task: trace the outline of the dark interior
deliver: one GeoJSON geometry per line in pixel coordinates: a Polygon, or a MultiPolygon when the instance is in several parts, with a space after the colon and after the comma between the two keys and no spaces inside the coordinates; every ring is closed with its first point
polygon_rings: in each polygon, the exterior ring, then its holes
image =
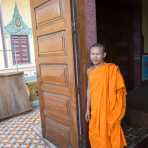
{"type": "MultiPolygon", "coordinates": [[[[136,72],[134,70],[135,64],[134,58],[137,53],[139,57],[141,53],[138,51],[141,46],[142,39],[138,36],[141,35],[141,29],[139,24],[141,20],[140,15],[141,15],[140,11],[141,7],[140,3],[138,1],[126,0],[114,0],[110,1],[104,0],[96,0],[96,6],[97,32],[98,42],[99,42],[103,43],[106,47],[108,55],[107,59],[109,62],[113,62],[117,64],[120,68],[125,80],[128,91],[134,89],[135,85],[139,85],[134,83],[136,82],[135,77],[137,78],[134,73],[136,72]],[[136,25],[134,24],[137,23],[136,25]],[[136,39],[136,44],[135,42],[136,39]]],[[[140,84],[140,71],[138,74],[138,80],[140,84]]]]}
{"type": "Polygon", "coordinates": [[[127,110],[126,114],[125,119],[129,125],[134,126],[139,126],[143,127],[144,126],[148,127],[148,121],[147,117],[148,111],[148,81],[143,82],[141,76],[142,62],[142,58],[144,46],[144,36],[142,30],[142,0],[114,0],[110,1],[104,0],[96,0],[96,9],[97,31],[97,38],[98,42],[103,43],[106,47],[107,51],[107,55],[108,55],[106,59],[108,62],[112,62],[119,65],[121,71],[125,80],[126,85],[128,94],[127,99],[127,110]],[[137,111],[137,112],[141,118],[141,122],[139,121],[139,117],[135,115],[133,111],[137,111]]]}

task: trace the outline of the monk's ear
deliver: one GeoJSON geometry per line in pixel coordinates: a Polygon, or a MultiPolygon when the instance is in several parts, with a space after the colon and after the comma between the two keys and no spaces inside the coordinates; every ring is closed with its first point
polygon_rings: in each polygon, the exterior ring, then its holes
{"type": "Polygon", "coordinates": [[[105,51],[103,57],[104,55],[104,59],[105,58],[107,54],[106,53],[105,51]]]}

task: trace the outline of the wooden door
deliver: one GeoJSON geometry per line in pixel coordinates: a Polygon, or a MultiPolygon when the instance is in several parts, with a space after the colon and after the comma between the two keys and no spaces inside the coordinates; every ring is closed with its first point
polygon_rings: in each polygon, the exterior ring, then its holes
{"type": "Polygon", "coordinates": [[[78,132],[76,102],[75,71],[74,53],[73,49],[71,13],[71,0],[31,0],[32,19],[34,36],[36,57],[37,71],[37,76],[39,84],[39,90],[41,109],[41,115],[43,134],[45,138],[61,147],[68,148],[78,148],[78,132]]]}

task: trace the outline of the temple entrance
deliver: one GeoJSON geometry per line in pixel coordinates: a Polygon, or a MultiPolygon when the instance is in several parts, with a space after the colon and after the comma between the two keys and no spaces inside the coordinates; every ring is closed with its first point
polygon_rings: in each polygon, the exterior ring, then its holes
{"type": "MultiPolygon", "coordinates": [[[[127,110],[126,114],[125,119],[126,124],[132,129],[130,134],[131,138],[135,136],[141,141],[142,141],[148,127],[148,108],[147,110],[148,102],[147,100],[148,96],[147,90],[148,90],[148,47],[148,23],[147,19],[148,15],[148,2],[145,0],[114,0],[110,1],[104,0],[105,1],[96,0],[96,9],[97,31],[97,41],[102,43],[106,46],[108,54],[107,61],[112,62],[119,65],[121,71],[124,77],[128,93],[127,100],[127,110]],[[136,130],[140,132],[136,136],[136,130]],[[139,130],[143,127],[143,132],[139,130]],[[140,137],[139,135],[143,135],[140,137]]],[[[148,139],[146,136],[145,141],[138,147],[148,147],[148,139]]],[[[127,138],[128,146],[130,146],[133,144],[137,145],[136,140],[130,143],[130,139],[127,138]]],[[[124,131],[126,132],[126,127],[124,131]]],[[[130,133],[126,133],[127,135],[130,133]]]]}
{"type": "MultiPolygon", "coordinates": [[[[110,2],[106,0],[102,1],[100,0],[98,1],[96,0],[96,10],[97,26],[97,30],[98,42],[99,42],[103,43],[106,47],[108,52],[108,56],[107,60],[111,62],[115,63],[120,66],[121,71],[123,74],[126,84],[128,90],[131,90],[139,84],[134,82],[136,81],[135,80],[136,74],[134,74],[135,56],[136,52],[138,51],[141,45],[141,37],[140,39],[141,32],[139,24],[140,22],[140,18],[135,17],[135,15],[140,16],[140,7],[141,5],[137,2],[130,0],[120,1],[122,0],[116,0],[110,1],[110,2]],[[136,39],[136,44],[134,41],[135,37],[136,39]],[[138,24],[133,24],[136,23],[138,24]]],[[[139,52],[136,56],[140,56],[139,52]]],[[[137,78],[140,79],[140,77],[137,78]]],[[[136,80],[139,81],[141,80],[136,80]]]]}

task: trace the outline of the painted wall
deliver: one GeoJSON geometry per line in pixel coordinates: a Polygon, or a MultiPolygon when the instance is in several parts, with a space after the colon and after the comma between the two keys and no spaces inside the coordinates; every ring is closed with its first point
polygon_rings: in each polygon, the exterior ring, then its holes
{"type": "Polygon", "coordinates": [[[148,53],[148,0],[143,0],[143,24],[142,24],[144,39],[144,49],[145,53],[148,53]]]}
{"type": "Polygon", "coordinates": [[[30,0],[2,0],[1,3],[2,10],[3,14],[3,22],[5,27],[11,20],[13,15],[13,11],[15,6],[15,1],[17,5],[19,9],[19,11],[20,13],[23,18],[23,19],[28,26],[31,27],[31,21],[30,6],[30,0]]]}
{"type": "MultiPolygon", "coordinates": [[[[28,28],[32,28],[31,18],[30,7],[30,0],[1,0],[1,5],[2,13],[3,23],[4,27],[8,25],[11,21],[14,13],[15,4],[16,4],[20,14],[21,15],[24,22],[28,27],[28,28]]],[[[31,63],[27,65],[35,65],[34,47],[33,42],[33,37],[31,32],[31,35],[27,36],[29,37],[30,55],[31,59],[31,63]]],[[[11,46],[10,35],[9,37],[6,33],[5,35],[5,39],[6,47],[7,50],[11,50],[11,46]]],[[[12,63],[12,56],[10,52],[8,52],[8,60],[9,68],[14,67],[14,65],[12,63]]],[[[1,60],[0,63],[0,68],[4,65],[1,65],[1,60]]],[[[22,67],[24,65],[18,65],[22,67]]]]}

